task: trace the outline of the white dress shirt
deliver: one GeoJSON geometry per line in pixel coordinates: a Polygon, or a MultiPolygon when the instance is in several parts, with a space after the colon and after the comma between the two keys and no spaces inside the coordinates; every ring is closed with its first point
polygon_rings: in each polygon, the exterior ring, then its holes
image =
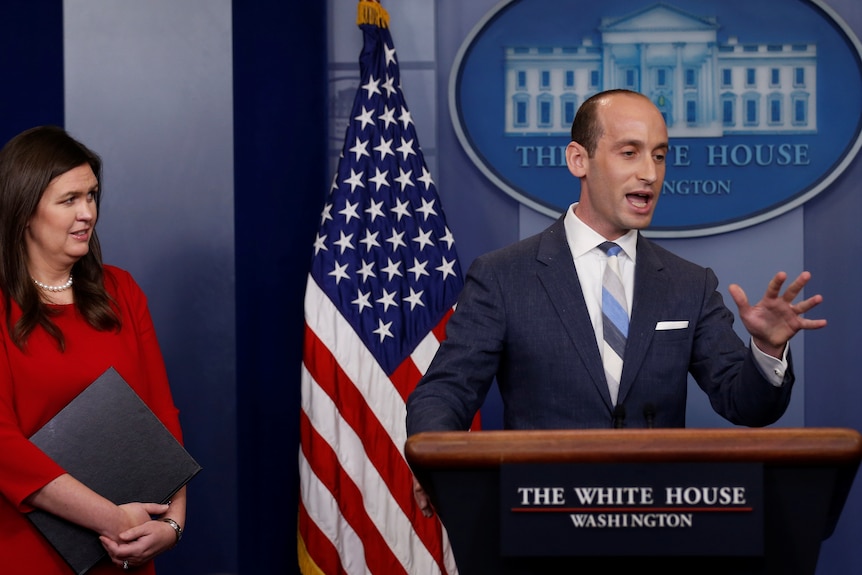
{"type": "MultiPolygon", "coordinates": [[[[573,203],[566,212],[564,223],[567,240],[579,279],[588,311],[598,343],[603,341],[601,302],[602,279],[607,258],[598,245],[608,240],[580,220],[575,214],[577,203],[573,203]]],[[[623,249],[617,257],[627,301],[627,310],[630,318],[632,308],[634,285],[634,273],[637,257],[637,230],[630,230],[627,234],[613,241],[623,249]]],[[[761,351],[751,340],[750,345],[756,364],[764,377],[777,387],[782,386],[787,366],[787,358],[788,344],[781,359],[777,359],[761,351]]]]}

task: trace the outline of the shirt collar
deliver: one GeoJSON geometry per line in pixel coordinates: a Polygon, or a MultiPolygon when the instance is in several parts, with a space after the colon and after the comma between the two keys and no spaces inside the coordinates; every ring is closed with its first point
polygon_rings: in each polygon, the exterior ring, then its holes
{"type": "MultiPolygon", "coordinates": [[[[607,240],[577,217],[574,212],[578,202],[569,205],[564,221],[566,235],[573,257],[577,258],[596,248],[600,244],[607,240]]],[[[618,244],[632,262],[636,262],[636,253],[638,230],[632,229],[622,236],[612,241],[618,244]]]]}

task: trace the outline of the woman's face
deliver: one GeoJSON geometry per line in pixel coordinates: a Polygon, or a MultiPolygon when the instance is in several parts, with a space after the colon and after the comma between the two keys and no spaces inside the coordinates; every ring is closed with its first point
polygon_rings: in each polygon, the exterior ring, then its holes
{"type": "Polygon", "coordinates": [[[29,263],[38,267],[47,266],[53,269],[62,269],[70,266],[88,253],[90,240],[97,218],[96,196],[98,192],[98,182],[89,164],[83,164],[54,178],[44,191],[34,214],[29,221],[25,233],[25,240],[29,263]]]}

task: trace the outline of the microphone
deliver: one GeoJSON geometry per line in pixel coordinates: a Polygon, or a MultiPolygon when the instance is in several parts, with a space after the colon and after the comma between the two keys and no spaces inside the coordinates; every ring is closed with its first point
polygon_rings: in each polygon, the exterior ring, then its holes
{"type": "Polygon", "coordinates": [[[613,416],[614,418],[613,427],[617,429],[624,427],[624,422],[626,415],[625,409],[620,403],[615,407],[613,416]]]}
{"type": "Polygon", "coordinates": [[[650,403],[646,403],[643,409],[643,413],[646,424],[646,428],[650,429],[654,428],[654,425],[656,412],[654,404],[650,403]]]}

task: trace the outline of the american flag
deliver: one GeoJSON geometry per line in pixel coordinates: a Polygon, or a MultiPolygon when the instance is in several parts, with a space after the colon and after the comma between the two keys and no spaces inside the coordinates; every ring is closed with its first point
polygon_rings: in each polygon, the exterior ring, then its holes
{"type": "Polygon", "coordinates": [[[342,152],[313,247],[313,260],[305,295],[305,340],[303,352],[298,550],[303,575],[340,574],[414,575],[458,573],[443,528],[437,519],[423,518],[412,495],[412,475],[404,457],[406,400],[434,356],[463,282],[452,234],[446,224],[434,182],[423,159],[414,124],[402,94],[397,58],[388,27],[388,16],[379,4],[362,0],[359,5],[364,44],[360,59],[360,85],[356,94],[342,152]]]}

